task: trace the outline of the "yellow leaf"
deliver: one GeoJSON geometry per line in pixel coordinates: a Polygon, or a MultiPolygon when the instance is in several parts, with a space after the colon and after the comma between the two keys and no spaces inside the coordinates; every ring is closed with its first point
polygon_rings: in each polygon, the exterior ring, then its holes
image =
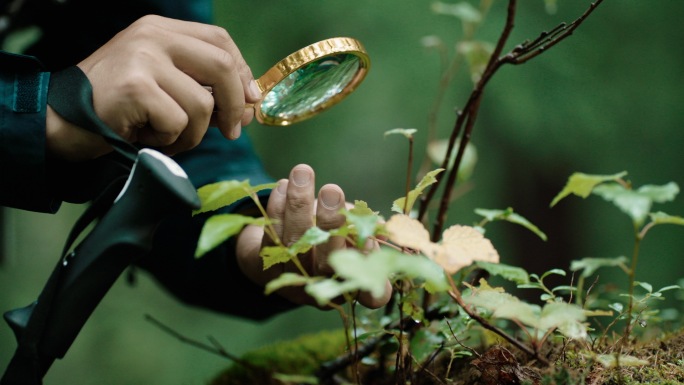
{"type": "Polygon", "coordinates": [[[420,222],[405,215],[398,214],[391,217],[385,225],[388,232],[390,240],[400,246],[411,248],[420,251],[438,264],[449,274],[453,274],[462,268],[470,265],[475,261],[484,261],[494,263],[499,263],[499,255],[489,240],[473,227],[467,226],[455,225],[447,229],[443,234],[443,239],[441,243],[434,243],[430,241],[429,233],[420,222]]]}
{"type": "Polygon", "coordinates": [[[481,233],[474,228],[469,226],[455,225],[446,230],[443,234],[442,244],[444,252],[436,262],[442,266],[448,273],[452,274],[460,269],[469,265],[476,261],[482,261],[494,263],[499,263],[499,255],[489,239],[485,238],[481,233]]]}
{"type": "Polygon", "coordinates": [[[427,245],[431,244],[429,233],[425,228],[421,222],[406,215],[398,214],[393,216],[386,222],[385,227],[389,234],[389,239],[393,242],[400,246],[411,248],[417,250],[421,250],[427,245]]]}

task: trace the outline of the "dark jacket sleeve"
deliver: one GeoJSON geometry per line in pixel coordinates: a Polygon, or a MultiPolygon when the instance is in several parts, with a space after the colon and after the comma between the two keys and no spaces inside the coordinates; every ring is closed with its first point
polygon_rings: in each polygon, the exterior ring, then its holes
{"type": "MultiPolygon", "coordinates": [[[[139,266],[148,271],[175,296],[186,303],[216,311],[253,319],[263,319],[296,306],[276,294],[267,296],[263,293],[264,288],[255,284],[242,274],[235,257],[235,240],[231,239],[199,259],[193,258],[202,226],[207,218],[215,213],[192,217],[188,211],[163,222],[156,234],[152,253],[139,262],[139,266]]],[[[191,180],[197,187],[222,180],[248,180],[254,185],[273,181],[266,173],[245,134],[237,141],[229,141],[222,137],[217,128],[211,128],[198,147],[175,158],[188,174],[191,180]]],[[[224,209],[223,212],[251,212],[254,204],[247,200],[224,209]]]]}
{"type": "Polygon", "coordinates": [[[55,213],[61,202],[55,198],[49,182],[45,144],[46,137],[45,132],[46,101],[49,73],[44,72],[39,62],[33,57],[15,55],[0,50],[0,205],[28,210],[55,213]]]}

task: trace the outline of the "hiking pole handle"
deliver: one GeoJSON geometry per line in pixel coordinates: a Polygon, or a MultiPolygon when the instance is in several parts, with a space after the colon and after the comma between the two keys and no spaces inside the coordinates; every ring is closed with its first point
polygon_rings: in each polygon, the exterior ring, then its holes
{"type": "Polygon", "coordinates": [[[85,323],[106,293],[125,269],[133,262],[150,251],[155,231],[162,220],[172,214],[181,211],[199,208],[199,200],[195,188],[190,182],[185,173],[173,160],[154,150],[142,149],[139,154],[125,186],[111,207],[85,239],[59,262],[37,301],[28,307],[7,312],[5,318],[15,333],[18,343],[17,351],[0,384],[39,384],[54,360],[64,356],[85,323]],[[26,370],[34,372],[33,379],[27,379],[26,370]]]}

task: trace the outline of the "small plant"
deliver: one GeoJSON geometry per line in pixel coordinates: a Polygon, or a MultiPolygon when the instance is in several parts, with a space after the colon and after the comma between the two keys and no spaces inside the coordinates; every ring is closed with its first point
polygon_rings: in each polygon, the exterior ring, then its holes
{"type": "MultiPolygon", "coordinates": [[[[196,251],[197,258],[242,230],[248,224],[260,225],[276,244],[261,251],[265,270],[280,263],[292,263],[299,268],[297,273],[284,273],[266,285],[266,294],[291,285],[302,286],[320,305],[335,308],[342,316],[347,344],[345,352],[307,372],[301,367],[279,367],[276,376],[282,383],[348,383],[399,384],[448,383],[465,361],[478,370],[480,383],[550,383],[565,377],[564,383],[583,383],[588,376],[601,377],[605,371],[615,370],[621,383],[623,367],[645,367],[649,361],[631,355],[634,326],[658,321],[658,311],[652,304],[680,286],[672,285],[657,289],[636,279],[639,247],[649,229],[661,224],[684,225],[684,218],[651,211],[652,205],[673,200],[679,191],[676,183],[633,189],[624,172],[612,175],[572,174],[563,190],[551,201],[551,207],[570,195],[602,197],[630,216],[634,226],[635,243],[632,258],[586,258],[573,261],[568,271],[558,268],[538,274],[500,263],[500,255],[486,236],[486,227],[499,220],[523,226],[546,242],[546,233],[512,209],[475,209],[481,220],[472,226],[457,224],[447,226],[447,213],[457,182],[468,180],[478,155],[470,140],[486,85],[503,65],[529,62],[571,35],[603,1],[592,2],[580,17],[518,45],[506,53],[504,49],[515,22],[517,0],[508,0],[507,18],[498,41],[494,44],[474,40],[477,29],[492,3],[482,0],[479,9],[465,2],[456,4],[434,3],[434,11],[457,17],[464,25],[464,37],[453,60],[449,61],[440,41],[427,37],[423,44],[441,51],[444,64],[436,107],[462,61],[468,64],[474,87],[463,108],[458,113],[449,139],[435,139],[436,106],[430,113],[428,158],[423,162],[417,183],[413,183],[414,141],[415,129],[393,129],[384,134],[404,136],[409,142],[406,190],[391,202],[392,217],[383,218],[363,201],[355,201],[352,208],[340,210],[347,220],[340,228],[328,231],[312,226],[295,244],[285,245],[278,239],[257,193],[274,185],[251,186],[248,181],[223,182],[199,188],[203,212],[213,211],[243,199],[251,199],[261,212],[260,218],[228,214],[214,215],[205,225],[196,251]],[[309,276],[297,257],[334,236],[346,238],[350,248],[334,252],[328,260],[335,273],[333,277],[309,276]],[[627,274],[629,289],[616,300],[594,290],[597,283],[589,281],[600,268],[617,268],[627,274]],[[356,310],[354,298],[360,289],[380,298],[388,279],[396,292],[386,309],[375,311],[356,310]],[[538,303],[526,302],[513,294],[513,290],[533,290],[539,293],[538,303]],[[571,282],[551,288],[546,280],[551,276],[567,277],[571,282]],[[622,321],[626,324],[621,337],[612,340],[610,332],[622,321]],[[368,250],[363,247],[369,239],[382,245],[378,250],[368,250]],[[585,367],[584,374],[572,374],[571,362],[585,367]],[[496,279],[513,284],[512,288],[494,286],[496,279]],[[340,297],[346,298],[347,308],[333,300],[340,297]],[[554,371],[554,363],[566,363],[561,371],[554,371]],[[441,197],[435,206],[431,203],[441,190],[441,197]]],[[[548,9],[555,7],[555,1],[546,1],[548,9]]]]}

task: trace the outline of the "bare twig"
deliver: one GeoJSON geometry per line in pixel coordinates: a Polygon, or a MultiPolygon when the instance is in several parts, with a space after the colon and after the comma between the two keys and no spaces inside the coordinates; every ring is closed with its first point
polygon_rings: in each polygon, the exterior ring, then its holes
{"type": "Polygon", "coordinates": [[[530,60],[548,50],[566,38],[572,35],[573,33],[586,19],[604,0],[598,0],[590,4],[590,7],[576,20],[569,24],[563,23],[552,30],[541,34],[538,38],[531,42],[522,44],[515,49],[506,57],[499,59],[512,64],[522,64],[530,60]]]}
{"type": "Polygon", "coordinates": [[[437,181],[432,185],[421,199],[418,219],[423,220],[441,182],[446,175],[447,180],[440,203],[432,234],[433,241],[439,238],[446,219],[451,192],[454,186],[459,169],[477,117],[485,87],[499,68],[505,64],[523,64],[551,48],[572,34],[604,0],[597,0],[577,19],[569,24],[561,24],[550,31],[542,33],[539,37],[532,41],[524,42],[505,55],[500,56],[514,26],[517,4],[517,0],[509,0],[506,22],[496,46],[480,79],[473,89],[463,109],[457,113],[457,118],[450,137],[446,155],[441,167],[449,171],[436,176],[437,181]],[[461,136],[458,151],[453,165],[449,168],[449,160],[459,136],[461,136]]]}
{"type": "Polygon", "coordinates": [[[200,349],[228,359],[249,369],[257,369],[257,367],[242,359],[228,352],[220,345],[216,339],[210,336],[209,339],[212,345],[206,344],[183,335],[177,331],[148,314],[146,314],[144,318],[168,334],[184,343],[185,343],[200,349]]]}

